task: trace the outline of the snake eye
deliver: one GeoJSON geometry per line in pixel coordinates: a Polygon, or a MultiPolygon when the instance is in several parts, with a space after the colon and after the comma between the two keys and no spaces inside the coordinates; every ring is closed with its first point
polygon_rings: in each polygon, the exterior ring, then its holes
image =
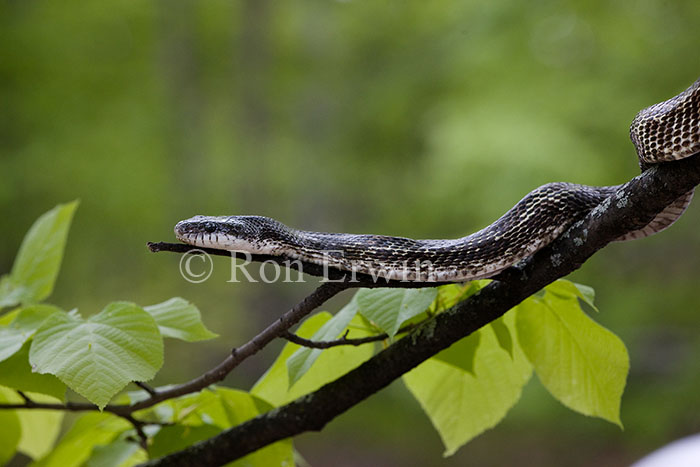
{"type": "Polygon", "coordinates": [[[212,222],[207,222],[203,223],[202,228],[206,233],[213,233],[217,230],[217,226],[216,223],[212,222]]]}

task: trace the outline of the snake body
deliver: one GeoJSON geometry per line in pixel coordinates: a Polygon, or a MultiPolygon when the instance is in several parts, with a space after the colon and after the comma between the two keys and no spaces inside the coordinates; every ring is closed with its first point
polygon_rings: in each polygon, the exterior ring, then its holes
{"type": "MultiPolygon", "coordinates": [[[[421,240],[381,235],[312,232],[293,229],[273,219],[260,216],[197,216],[178,222],[175,227],[176,238],[193,246],[277,256],[332,268],[394,280],[454,282],[491,277],[539,250],[617,190],[619,186],[592,186],[564,183],[550,183],[534,189],[495,222],[479,231],[458,239],[421,240]]],[[[630,135],[643,170],[654,164],[686,158],[700,152],[700,79],[675,97],[640,111],[631,124],[630,135]]],[[[692,199],[692,190],[676,200],[647,225],[618,239],[624,241],[648,236],[667,228],[681,216],[692,199]]]]}

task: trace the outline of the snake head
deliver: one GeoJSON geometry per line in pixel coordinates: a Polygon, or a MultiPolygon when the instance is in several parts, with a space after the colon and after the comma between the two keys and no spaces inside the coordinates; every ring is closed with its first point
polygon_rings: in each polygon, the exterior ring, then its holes
{"type": "Polygon", "coordinates": [[[200,247],[230,250],[243,250],[258,253],[260,240],[264,235],[265,226],[273,220],[258,216],[205,216],[199,215],[179,222],[175,226],[174,231],[177,239],[187,244],[200,247]]]}

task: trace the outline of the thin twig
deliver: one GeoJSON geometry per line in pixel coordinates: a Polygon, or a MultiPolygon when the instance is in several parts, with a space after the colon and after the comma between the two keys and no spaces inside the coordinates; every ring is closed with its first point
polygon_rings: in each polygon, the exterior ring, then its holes
{"type": "MultiPolygon", "coordinates": [[[[68,402],[64,403],[44,403],[31,400],[27,402],[19,403],[0,404],[0,410],[17,409],[21,409],[54,410],[58,410],[74,412],[99,410],[96,405],[89,403],[68,402]]],[[[122,416],[130,413],[129,406],[127,405],[108,405],[103,408],[103,411],[115,414],[115,415],[122,416]]]]}
{"type": "Polygon", "coordinates": [[[143,409],[152,406],[161,401],[198,391],[224,379],[231,371],[243,361],[256,353],[275,338],[279,336],[327,300],[351,286],[344,283],[324,282],[309,295],[248,342],[237,348],[233,349],[230,355],[216,367],[200,376],[186,383],[158,392],[147,399],[129,406],[132,411],[143,409]]]}
{"type": "MultiPolygon", "coordinates": [[[[304,347],[320,349],[325,349],[337,346],[346,345],[358,346],[363,344],[381,341],[385,340],[389,338],[388,334],[384,333],[360,338],[347,338],[349,330],[346,330],[343,336],[339,339],[327,341],[316,341],[300,337],[298,335],[288,331],[282,334],[282,337],[291,342],[304,347]]],[[[409,332],[419,326],[422,322],[405,325],[398,330],[397,334],[409,332]]]]}
{"type": "Polygon", "coordinates": [[[134,384],[142,389],[152,396],[156,394],[157,391],[149,385],[143,382],[135,381],[132,383],[134,384]]]}
{"type": "MultiPolygon", "coordinates": [[[[64,403],[44,403],[34,401],[21,391],[16,392],[26,401],[22,403],[8,404],[0,404],[0,410],[7,410],[11,409],[20,410],[57,410],[74,412],[83,411],[91,411],[98,410],[97,406],[90,404],[68,402],[64,403]]],[[[111,413],[128,421],[134,428],[139,438],[139,444],[145,449],[147,449],[147,436],[143,430],[143,426],[152,424],[165,425],[165,423],[157,422],[147,422],[136,419],[128,410],[115,410],[105,407],[104,411],[111,413]]]]}
{"type": "Polygon", "coordinates": [[[129,415],[122,415],[121,417],[130,422],[134,428],[138,436],[139,440],[138,439],[139,444],[144,450],[148,450],[148,438],[143,430],[143,426],[147,425],[148,423],[135,419],[132,415],[128,414],[129,415]]]}

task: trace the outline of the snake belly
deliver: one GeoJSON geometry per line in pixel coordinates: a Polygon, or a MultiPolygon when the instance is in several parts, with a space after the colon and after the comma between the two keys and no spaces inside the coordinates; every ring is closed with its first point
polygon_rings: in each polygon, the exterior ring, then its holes
{"type": "MultiPolygon", "coordinates": [[[[591,186],[557,182],[546,184],[533,190],[497,220],[483,229],[459,239],[421,240],[381,235],[313,232],[294,229],[270,218],[259,216],[197,216],[178,222],[174,229],[177,238],[184,243],[199,247],[277,256],[389,280],[432,282],[456,282],[491,277],[534,253],[551,242],[567,228],[612,194],[619,186],[591,186]]],[[[640,111],[632,122],[630,133],[642,170],[654,164],[686,158],[700,152],[700,79],[686,90],[670,99],[640,111]]],[[[694,196],[691,190],[671,204],[647,225],[618,239],[622,241],[646,237],[667,228],[680,217],[694,196]]]]}

